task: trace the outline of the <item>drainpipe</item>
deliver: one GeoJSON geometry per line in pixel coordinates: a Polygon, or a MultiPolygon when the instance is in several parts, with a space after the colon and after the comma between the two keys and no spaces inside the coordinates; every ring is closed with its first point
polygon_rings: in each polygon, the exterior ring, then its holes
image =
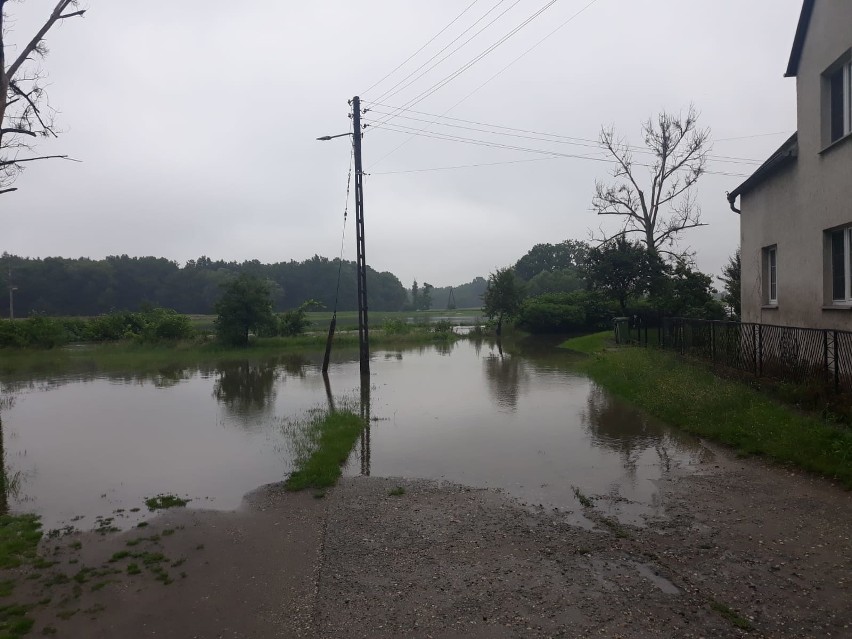
{"type": "Polygon", "coordinates": [[[737,214],[741,214],[741,210],[736,207],[735,204],[737,194],[732,194],[726,191],[726,196],[728,200],[731,210],[737,214]]]}

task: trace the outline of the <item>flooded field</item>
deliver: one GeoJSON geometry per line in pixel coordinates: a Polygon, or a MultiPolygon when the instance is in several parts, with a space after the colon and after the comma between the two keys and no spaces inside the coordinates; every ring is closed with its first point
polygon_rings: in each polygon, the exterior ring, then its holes
{"type": "Polygon", "coordinates": [[[8,479],[4,497],[11,512],[39,512],[47,529],[71,525],[84,529],[104,525],[96,517],[113,518],[112,525],[125,528],[148,516],[143,500],[164,492],[191,499],[190,507],[235,509],[247,491],[286,478],[293,458],[285,424],[314,407],[347,401],[370,416],[370,427],[351,455],[345,473],[446,480],[476,487],[500,488],[530,505],[561,509],[583,525],[578,499],[593,498],[598,509],[631,524],[662,512],[655,481],[673,465],[687,466],[709,454],[697,441],[637,413],[576,372],[574,355],[540,342],[504,345],[463,341],[452,345],[374,351],[370,384],[361,385],[356,351],[335,353],[327,385],[319,369],[322,353],[153,367],[107,372],[89,364],[61,374],[5,372],[2,381],[2,440],[8,479]]]}

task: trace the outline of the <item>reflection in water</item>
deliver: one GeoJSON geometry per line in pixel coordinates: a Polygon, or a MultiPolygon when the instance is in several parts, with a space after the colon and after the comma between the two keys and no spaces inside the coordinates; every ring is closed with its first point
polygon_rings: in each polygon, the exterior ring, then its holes
{"type": "Polygon", "coordinates": [[[280,375],[273,361],[255,362],[244,360],[223,362],[219,366],[219,375],[214,386],[213,395],[233,414],[245,417],[259,415],[272,410],[276,394],[274,386],[280,375]]]}
{"type": "Polygon", "coordinates": [[[360,377],[357,349],[335,351],[329,377],[320,376],[321,352],[253,360],[219,361],[203,360],[170,366],[143,361],[131,371],[104,369],[103,364],[79,362],[57,370],[36,370],[30,362],[17,372],[0,361],[0,398],[14,391],[16,402],[1,398],[0,453],[4,448],[18,476],[26,478],[27,504],[15,495],[8,473],[0,479],[0,507],[8,500],[11,509],[40,512],[48,528],[117,508],[132,508],[159,491],[186,494],[207,508],[237,508],[244,493],[262,484],[281,480],[283,471],[292,466],[297,450],[282,427],[321,406],[359,410],[366,424],[347,471],[365,475],[438,479],[479,487],[498,487],[527,502],[577,510],[572,485],[589,495],[613,494],[611,516],[624,516],[630,504],[645,504],[657,512],[656,481],[670,465],[694,463],[696,444],[611,399],[573,367],[575,357],[544,342],[499,343],[480,339],[455,343],[451,352],[438,344],[375,352],[373,377],[360,377]]]}
{"type": "Polygon", "coordinates": [[[364,429],[361,435],[360,449],[361,475],[366,476],[370,476],[370,453],[371,405],[371,382],[369,376],[362,375],[360,381],[360,413],[361,417],[364,422],[364,429]]]}
{"type": "Polygon", "coordinates": [[[622,465],[631,478],[635,477],[637,464],[646,451],[653,449],[658,457],[658,464],[663,471],[667,472],[671,469],[672,455],[669,449],[674,449],[679,453],[686,452],[701,455],[707,452],[697,441],[640,412],[631,406],[615,399],[597,385],[592,385],[588,394],[586,405],[587,409],[582,418],[595,444],[618,453],[622,459],[622,465]]]}
{"type": "Polygon", "coordinates": [[[500,343],[498,341],[498,353],[490,353],[483,360],[485,374],[489,384],[489,388],[500,408],[515,411],[518,405],[518,400],[521,393],[521,384],[530,381],[522,358],[504,354],[500,343]]]}

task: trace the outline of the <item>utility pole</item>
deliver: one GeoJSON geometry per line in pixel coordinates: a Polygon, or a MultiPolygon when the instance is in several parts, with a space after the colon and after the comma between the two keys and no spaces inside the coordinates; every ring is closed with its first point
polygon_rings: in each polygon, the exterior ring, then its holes
{"type": "Polygon", "coordinates": [[[364,232],[363,171],[362,160],[362,132],[360,120],[360,98],[356,95],[352,101],[353,141],[354,155],[355,179],[356,229],[357,259],[357,285],[359,325],[360,374],[365,375],[370,375],[369,348],[368,309],[367,302],[366,267],[364,232]]]}
{"type": "MultiPolygon", "coordinates": [[[[356,95],[349,103],[352,108],[351,116],[353,129],[351,133],[323,136],[316,139],[320,141],[326,141],[346,136],[352,136],[355,176],[357,267],[357,280],[360,374],[365,376],[370,374],[367,293],[367,268],[365,254],[363,190],[362,137],[360,98],[356,95]]],[[[336,325],[336,310],[330,325],[322,370],[324,374],[328,371],[331,347],[336,325]]]]}

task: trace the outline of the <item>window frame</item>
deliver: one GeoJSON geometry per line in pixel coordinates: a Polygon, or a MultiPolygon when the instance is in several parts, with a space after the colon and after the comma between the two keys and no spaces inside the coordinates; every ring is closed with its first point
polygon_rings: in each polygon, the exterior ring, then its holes
{"type": "Polygon", "coordinates": [[[823,112],[824,116],[824,146],[828,147],[845,138],[852,136],[852,50],[845,53],[823,73],[825,87],[823,112]],[[837,111],[838,107],[841,111],[839,123],[837,111]],[[841,92],[839,97],[837,91],[841,92]]]}
{"type": "Polygon", "coordinates": [[[763,262],[764,270],[763,279],[765,288],[763,296],[765,305],[774,307],[778,306],[778,287],[779,289],[778,270],[777,243],[763,248],[763,262]]]}
{"type": "Polygon", "coordinates": [[[852,306],[852,225],[847,225],[842,227],[838,227],[828,230],[828,244],[830,252],[829,257],[829,275],[831,287],[831,304],[835,306],[852,306]],[[836,297],[834,285],[835,283],[835,250],[834,239],[837,233],[843,233],[843,257],[842,262],[844,271],[843,276],[843,285],[844,291],[842,297],[836,297]]]}

